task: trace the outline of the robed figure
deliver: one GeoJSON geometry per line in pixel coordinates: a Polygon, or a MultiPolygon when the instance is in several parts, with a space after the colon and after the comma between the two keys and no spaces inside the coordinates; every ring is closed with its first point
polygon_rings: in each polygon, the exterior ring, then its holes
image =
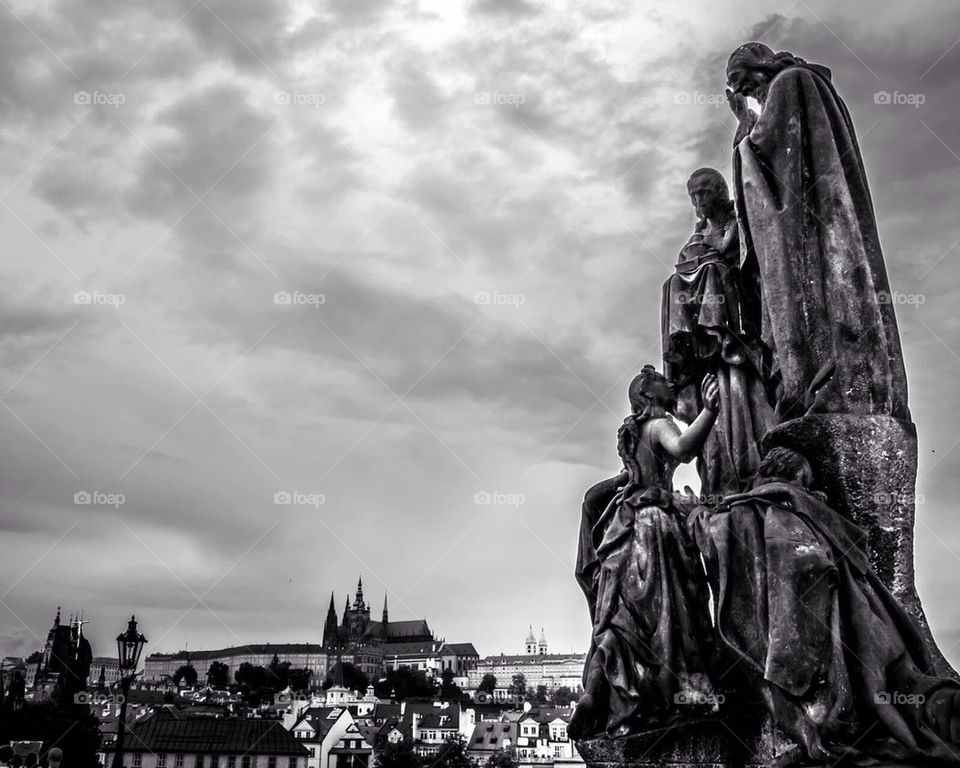
{"type": "Polygon", "coordinates": [[[891,761],[943,761],[960,764],[960,683],[936,675],[917,626],[872,570],[866,550],[866,532],[833,510],[825,496],[812,488],[811,464],[796,451],[775,447],[764,457],[752,490],[728,496],[719,508],[702,508],[691,517],[714,597],[716,633],[727,659],[722,668],[742,674],[764,702],[775,722],[795,740],[807,760],[833,762],[843,756],[891,761]]]}
{"type": "Polygon", "coordinates": [[[740,218],[740,234],[745,256],[744,271],[758,281],[762,341],[771,352],[770,365],[778,387],[777,420],[824,412],[887,415],[909,419],[905,374],[894,308],[861,154],[851,116],[832,83],[830,70],[786,53],[776,53],[761,43],[747,43],[732,53],[727,66],[728,98],[739,121],[733,159],[735,197],[740,218]],[[746,97],[754,97],[762,108],[758,117],[748,109],[746,97]]]}
{"type": "Polygon", "coordinates": [[[590,489],[584,502],[576,575],[587,597],[592,623],[591,642],[584,668],[584,691],[567,731],[573,740],[600,733],[618,735],[673,722],[682,717],[717,710],[718,700],[709,679],[711,636],[707,586],[700,557],[686,527],[687,513],[671,488],[675,467],[697,455],[717,416],[719,397],[716,377],[706,376],[702,385],[703,410],[683,434],[669,416],[677,402],[669,382],[648,365],[632,382],[629,389],[631,412],[618,432],[618,451],[625,467],[623,474],[590,489]]]}
{"type": "Polygon", "coordinates": [[[665,281],[662,292],[661,321],[664,373],[677,390],[677,417],[689,424],[702,408],[699,383],[709,373],[717,377],[721,405],[719,417],[701,451],[697,461],[701,495],[712,496],[743,490],[759,465],[759,442],[772,424],[773,414],[756,326],[746,312],[740,270],[740,251],[737,220],[724,177],[714,168],[701,168],[692,173],[686,187],[697,216],[696,228],[680,252],[674,273],[665,281]]]}

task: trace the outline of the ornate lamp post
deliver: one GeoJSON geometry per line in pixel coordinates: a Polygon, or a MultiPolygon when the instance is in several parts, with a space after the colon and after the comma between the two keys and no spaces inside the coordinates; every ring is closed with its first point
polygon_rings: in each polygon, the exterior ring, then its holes
{"type": "Polygon", "coordinates": [[[126,708],[131,682],[135,676],[141,653],[147,640],[143,635],[138,632],[135,617],[131,616],[127,631],[117,636],[118,655],[121,680],[122,699],[120,707],[116,741],[112,768],[123,768],[123,746],[125,731],[126,708]]]}

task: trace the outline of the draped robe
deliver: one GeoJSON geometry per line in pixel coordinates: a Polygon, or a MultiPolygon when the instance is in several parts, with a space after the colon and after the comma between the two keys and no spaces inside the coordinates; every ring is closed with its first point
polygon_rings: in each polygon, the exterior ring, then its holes
{"type": "Polygon", "coordinates": [[[815,64],[788,67],[773,77],[760,117],[734,150],[734,191],[738,209],[744,274],[757,285],[762,340],[772,353],[770,365],[779,384],[778,417],[780,421],[814,412],[881,414],[908,419],[906,379],[895,312],[862,159],[851,116],[830,80],[829,71],[815,64]]]}

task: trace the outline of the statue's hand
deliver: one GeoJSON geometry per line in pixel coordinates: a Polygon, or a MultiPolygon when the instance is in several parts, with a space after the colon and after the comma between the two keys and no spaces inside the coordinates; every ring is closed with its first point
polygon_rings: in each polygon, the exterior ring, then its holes
{"type": "Polygon", "coordinates": [[[704,403],[704,407],[715,414],[718,412],[720,403],[719,392],[719,387],[717,377],[713,374],[707,374],[704,378],[702,384],[702,398],[704,403]]]}
{"type": "Polygon", "coordinates": [[[749,111],[745,99],[742,95],[727,88],[726,93],[727,100],[732,112],[740,123],[748,119],[749,111]]]}

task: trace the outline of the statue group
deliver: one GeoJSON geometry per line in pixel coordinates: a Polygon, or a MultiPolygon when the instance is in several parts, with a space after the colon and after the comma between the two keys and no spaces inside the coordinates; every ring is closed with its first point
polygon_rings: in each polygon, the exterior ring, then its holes
{"type": "Polygon", "coordinates": [[[916,477],[916,436],[910,419],[899,336],[871,199],[854,127],[827,69],[756,42],[735,49],[727,65],[728,101],[737,120],[733,155],[733,198],[722,173],[706,167],[693,172],[686,187],[698,220],[664,286],[661,318],[663,373],[647,365],[629,385],[630,414],[619,430],[617,448],[624,470],[585,493],[576,577],[587,599],[592,629],[581,697],[569,731],[581,743],[697,724],[754,711],[792,744],[780,762],[960,762],[960,684],[932,641],[912,583],[912,488],[916,477]],[[699,497],[673,491],[675,467],[696,459],[701,488],[699,497]],[[746,106],[755,98],[759,114],[746,106]]]}

